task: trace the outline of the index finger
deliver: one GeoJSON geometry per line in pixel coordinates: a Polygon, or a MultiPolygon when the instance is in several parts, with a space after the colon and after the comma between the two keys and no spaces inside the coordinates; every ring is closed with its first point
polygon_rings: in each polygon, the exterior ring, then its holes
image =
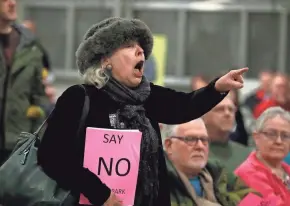
{"type": "Polygon", "coordinates": [[[234,71],[235,74],[241,75],[248,71],[249,69],[250,68],[246,67],[244,68],[243,68],[235,70],[234,71]]]}

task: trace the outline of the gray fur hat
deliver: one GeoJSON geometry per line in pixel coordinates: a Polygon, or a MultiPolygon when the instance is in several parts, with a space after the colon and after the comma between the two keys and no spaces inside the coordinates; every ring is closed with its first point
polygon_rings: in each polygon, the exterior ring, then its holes
{"type": "Polygon", "coordinates": [[[76,52],[76,62],[80,73],[82,74],[91,66],[99,64],[102,58],[111,56],[114,51],[130,41],[134,41],[138,42],[144,51],[145,59],[149,57],[152,51],[153,45],[153,36],[150,30],[146,24],[140,20],[136,19],[128,19],[116,17],[111,17],[100,22],[92,26],[86,33],[83,39],[76,52]]]}

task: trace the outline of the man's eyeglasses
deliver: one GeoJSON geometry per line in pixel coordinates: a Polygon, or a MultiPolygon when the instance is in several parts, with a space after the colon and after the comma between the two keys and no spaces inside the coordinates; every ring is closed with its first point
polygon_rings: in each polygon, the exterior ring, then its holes
{"type": "Polygon", "coordinates": [[[266,131],[267,130],[259,132],[264,135],[267,138],[273,141],[276,141],[278,137],[280,137],[282,141],[290,141],[290,133],[285,132],[281,132],[274,130],[268,130],[266,131]]]}
{"type": "Polygon", "coordinates": [[[199,140],[201,141],[203,145],[208,145],[210,142],[209,138],[205,137],[186,137],[172,136],[171,138],[179,139],[180,140],[186,143],[187,144],[192,146],[197,144],[199,140]]]}

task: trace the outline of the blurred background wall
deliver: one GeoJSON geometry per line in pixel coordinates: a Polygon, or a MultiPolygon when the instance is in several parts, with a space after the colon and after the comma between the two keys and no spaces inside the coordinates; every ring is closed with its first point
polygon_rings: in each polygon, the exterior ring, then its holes
{"type": "Polygon", "coordinates": [[[221,1],[151,0],[20,0],[18,7],[20,20],[31,19],[37,23],[37,35],[49,53],[56,79],[55,84],[59,94],[67,87],[79,82],[74,54],[86,30],[93,24],[105,18],[112,16],[134,17],[139,18],[146,22],[154,34],[165,36],[167,40],[165,60],[165,75],[164,84],[173,88],[186,91],[190,89],[190,80],[193,75],[203,74],[214,76],[233,68],[248,66],[250,69],[246,76],[247,80],[246,87],[242,90],[243,94],[254,88],[257,83],[256,79],[259,72],[265,69],[290,73],[290,46],[290,14],[288,10],[290,4],[288,0],[225,0],[221,1]]]}

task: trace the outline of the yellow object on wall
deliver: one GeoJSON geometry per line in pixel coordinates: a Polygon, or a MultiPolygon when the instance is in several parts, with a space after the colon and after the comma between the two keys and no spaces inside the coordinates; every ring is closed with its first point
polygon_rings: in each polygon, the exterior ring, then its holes
{"type": "Polygon", "coordinates": [[[154,45],[152,53],[148,60],[146,61],[145,66],[145,74],[144,74],[148,79],[150,81],[154,83],[155,84],[162,86],[164,85],[165,73],[166,69],[167,45],[167,37],[164,35],[155,34],[157,35],[154,35],[154,45]]]}

